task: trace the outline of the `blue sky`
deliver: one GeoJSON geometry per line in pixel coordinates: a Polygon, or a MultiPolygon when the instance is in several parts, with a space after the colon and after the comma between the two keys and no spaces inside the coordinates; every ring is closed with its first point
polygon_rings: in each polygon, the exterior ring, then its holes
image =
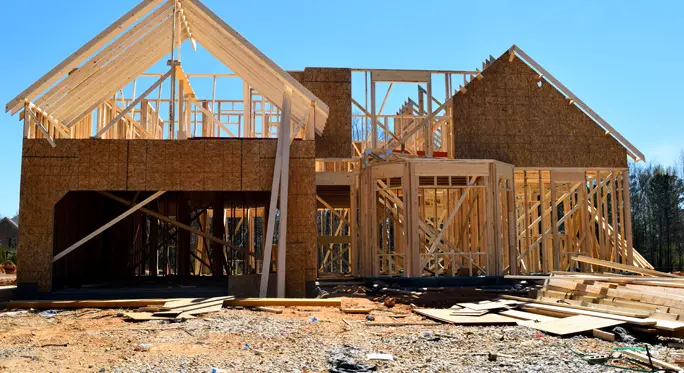
{"type": "MultiPolygon", "coordinates": [[[[308,66],[376,68],[451,69],[475,69],[489,55],[498,56],[514,43],[518,45],[602,116],[644,153],[649,161],[672,163],[684,147],[684,52],[682,41],[684,37],[684,1],[574,1],[570,2],[528,1],[344,1],[249,1],[205,0],[205,4],[284,69],[298,70],[308,66]]],[[[0,69],[3,73],[0,88],[0,156],[2,160],[2,180],[0,184],[0,215],[12,215],[18,211],[22,128],[18,118],[4,113],[4,104],[135,5],[137,0],[98,1],[84,0],[48,0],[16,1],[2,0],[0,4],[0,13],[7,15],[0,24],[0,35],[4,35],[0,69]],[[27,9],[31,9],[29,18],[25,17],[27,9]]],[[[209,72],[217,63],[206,58],[195,58],[192,72],[209,72]]]]}

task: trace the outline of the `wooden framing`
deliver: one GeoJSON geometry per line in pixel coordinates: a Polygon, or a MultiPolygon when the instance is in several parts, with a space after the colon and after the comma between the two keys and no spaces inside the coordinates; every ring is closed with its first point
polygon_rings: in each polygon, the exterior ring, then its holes
{"type": "MultiPolygon", "coordinates": [[[[157,243],[169,239],[169,226],[185,239],[190,233],[201,237],[194,251],[185,243],[178,249],[197,258],[194,267],[182,262],[182,274],[211,272],[217,276],[239,272],[236,262],[249,262],[249,269],[261,268],[260,296],[268,296],[269,277],[275,268],[278,297],[284,297],[287,277],[288,203],[290,190],[312,187],[290,179],[290,161],[301,156],[302,149],[291,144],[294,138],[312,140],[323,134],[330,108],[307,88],[335,98],[344,91],[345,103],[361,113],[348,115],[369,125],[353,143],[354,157],[315,160],[315,187],[349,191],[349,203],[335,204],[322,193],[317,195],[318,262],[305,268],[320,275],[399,276],[468,276],[611,270],[606,261],[648,269],[652,266],[632,247],[628,169],[596,167],[521,167],[491,159],[453,160],[457,144],[454,95],[473,94],[477,80],[492,79],[486,69],[494,59],[483,62],[483,71],[351,69],[330,88],[326,80],[309,71],[286,73],[198,0],[145,0],[5,105],[7,111],[22,115],[25,139],[45,139],[55,148],[61,139],[107,139],[186,140],[195,137],[257,137],[278,139],[274,159],[272,184],[253,189],[271,192],[270,202],[238,213],[226,211],[221,194],[213,195],[211,213],[206,205],[192,219],[187,205],[175,206],[176,220],[143,206],[165,192],[159,191],[137,205],[98,188],[102,194],[129,207],[127,211],[53,257],[55,262],[128,216],[135,215],[134,224],[150,223],[150,253],[139,261],[159,270],[157,243]],[[233,72],[226,74],[186,74],[181,63],[181,46],[185,40],[200,44],[233,72]],[[241,78],[241,99],[216,98],[217,80],[241,78]],[[395,84],[415,85],[417,96],[407,98],[395,112],[387,108],[395,84]],[[365,99],[351,97],[348,75],[363,75],[365,99]],[[213,78],[212,97],[201,97],[190,81],[213,78]],[[145,72],[170,54],[169,72],[158,74],[145,72]],[[231,243],[230,236],[246,230],[246,249],[231,243]],[[229,219],[236,225],[211,235],[208,226],[224,227],[229,219]],[[261,217],[263,238],[256,234],[256,216],[261,217]],[[277,249],[273,244],[277,219],[279,223],[277,249]],[[257,258],[256,247],[263,245],[263,258],[257,258]],[[228,258],[229,250],[246,256],[228,258]],[[596,260],[576,261],[579,254],[596,260]],[[200,230],[191,225],[199,219],[200,230]]],[[[644,160],[644,155],[515,44],[503,58],[510,63],[526,63],[546,81],[617,140],[635,160],[644,160]]],[[[241,159],[240,175],[263,171],[249,160],[241,159]]],[[[267,144],[238,151],[251,157],[272,150],[267,144]]],[[[290,225],[299,221],[297,208],[291,209],[290,225]]],[[[216,176],[229,179],[233,169],[216,176]]],[[[272,165],[262,165],[270,175],[272,165]]],[[[145,264],[134,267],[144,272],[145,264]]]]}

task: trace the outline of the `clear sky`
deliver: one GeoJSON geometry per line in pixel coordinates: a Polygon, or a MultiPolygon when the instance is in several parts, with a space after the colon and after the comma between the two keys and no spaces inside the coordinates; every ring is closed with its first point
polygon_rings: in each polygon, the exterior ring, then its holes
{"type": "MultiPolygon", "coordinates": [[[[364,0],[332,1],[311,0],[271,1],[204,0],[205,4],[285,70],[295,70],[310,66],[376,68],[449,69],[475,69],[490,54],[497,57],[515,43],[568,87],[644,153],[649,161],[673,164],[684,144],[684,1],[455,1],[451,0],[395,1],[364,0]]],[[[138,0],[97,1],[87,0],[0,0],[0,13],[5,15],[0,25],[2,40],[0,94],[0,159],[0,215],[13,215],[18,211],[22,128],[18,118],[4,113],[4,104],[134,6],[138,0]]],[[[215,66],[207,57],[206,66],[215,66]]]]}

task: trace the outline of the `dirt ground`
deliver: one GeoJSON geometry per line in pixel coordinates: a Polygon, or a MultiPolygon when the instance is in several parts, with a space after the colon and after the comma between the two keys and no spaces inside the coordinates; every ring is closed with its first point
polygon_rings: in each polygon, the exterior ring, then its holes
{"type": "MultiPolygon", "coordinates": [[[[600,365],[590,365],[581,357],[583,353],[611,354],[614,348],[625,345],[581,336],[563,339],[541,334],[531,329],[518,326],[457,326],[441,324],[433,326],[365,326],[365,315],[344,314],[337,308],[313,307],[284,307],[282,315],[243,309],[225,309],[180,323],[153,321],[135,323],[124,321],[120,310],[104,310],[88,309],[58,311],[54,317],[38,311],[0,311],[0,372],[212,372],[212,368],[233,372],[327,372],[336,358],[352,359],[359,363],[376,365],[377,371],[410,372],[615,372],[624,370],[600,365]],[[393,361],[367,360],[367,353],[392,354],[393,361]]],[[[364,298],[342,298],[343,307],[361,306],[374,308],[375,321],[421,321],[421,317],[410,312],[409,306],[398,305],[390,309],[364,298]]],[[[661,358],[672,360],[677,350],[651,344],[651,350],[661,358]]]]}

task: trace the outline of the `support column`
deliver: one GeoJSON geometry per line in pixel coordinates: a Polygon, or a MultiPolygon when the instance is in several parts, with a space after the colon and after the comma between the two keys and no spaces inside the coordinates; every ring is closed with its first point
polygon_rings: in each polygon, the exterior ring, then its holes
{"type": "Polygon", "coordinates": [[[550,171],[551,204],[551,218],[552,240],[552,259],[553,267],[549,269],[549,273],[554,270],[560,270],[560,240],[558,228],[558,215],[556,186],[556,182],[554,176],[554,172],[550,171]]]}
{"type": "MultiPolygon", "coordinates": [[[[186,229],[180,229],[177,234],[178,239],[176,256],[177,270],[177,275],[182,276],[189,276],[191,271],[190,264],[190,241],[191,235],[186,229]]],[[[181,224],[190,225],[190,210],[184,193],[182,193],[177,200],[177,210],[178,214],[177,219],[181,224]]]]}
{"type": "Polygon", "coordinates": [[[150,229],[149,236],[149,268],[149,272],[150,276],[155,277],[158,275],[158,221],[155,217],[148,216],[149,225],[150,229]]]}
{"type": "MultiPolygon", "coordinates": [[[[223,193],[219,192],[216,192],[214,197],[212,223],[212,235],[220,239],[224,239],[225,233],[225,228],[224,224],[225,218],[224,202],[223,193]]],[[[222,277],[223,275],[224,252],[223,245],[212,241],[211,245],[212,251],[212,273],[214,277],[222,277]]]]}
{"type": "Polygon", "coordinates": [[[634,264],[633,255],[633,246],[632,227],[631,206],[630,201],[630,197],[629,180],[628,171],[624,171],[622,174],[623,190],[623,194],[625,229],[625,233],[627,241],[627,264],[632,265],[634,264]]]}
{"type": "Polygon", "coordinates": [[[358,192],[359,178],[357,175],[350,186],[350,223],[349,227],[351,239],[349,250],[349,261],[351,273],[354,277],[359,275],[359,255],[358,248],[359,250],[358,229],[357,224],[358,218],[357,214],[358,204],[358,192]]]}

